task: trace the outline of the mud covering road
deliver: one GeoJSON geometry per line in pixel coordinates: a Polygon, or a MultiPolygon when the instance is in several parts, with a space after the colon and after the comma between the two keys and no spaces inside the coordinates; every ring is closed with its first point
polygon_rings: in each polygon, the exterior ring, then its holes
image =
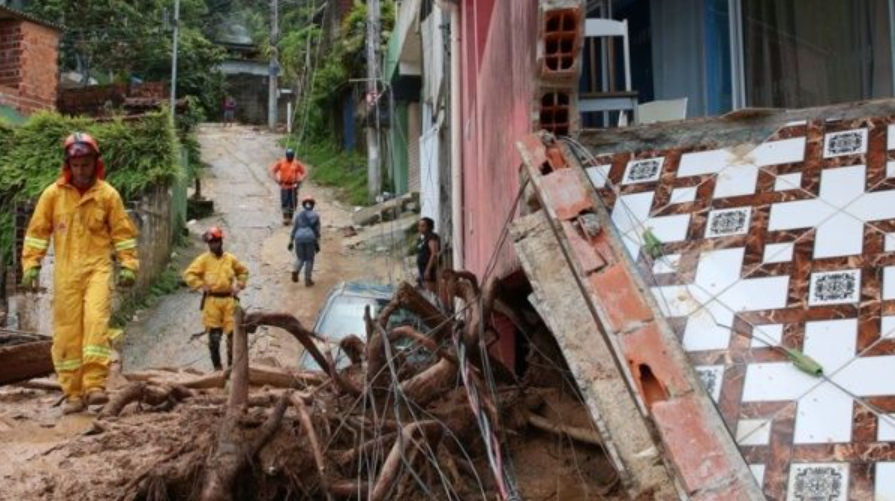
{"type": "MultiPolygon", "coordinates": [[[[340,281],[369,281],[388,282],[400,277],[399,264],[389,257],[342,249],[342,228],[350,224],[350,209],[334,201],[333,192],[306,183],[301,192],[315,196],[323,224],[322,252],[318,255],[314,288],[291,282],[291,254],[286,250],[289,228],[282,225],[278,187],[266,170],[283,152],[274,135],[248,127],[221,128],[217,125],[205,125],[199,132],[204,161],[210,166],[203,175],[203,195],[215,199],[215,216],[190,224],[192,249],[178,249],[175,261],[182,271],[192,257],[206,249],[198,237],[207,226],[220,225],[225,231],[225,249],[240,258],[250,269],[249,286],[242,296],[242,305],[249,310],[289,311],[310,327],[331,288],[340,281]]],[[[61,417],[58,393],[12,387],[0,388],[0,501],[115,498],[114,492],[84,497],[75,490],[82,470],[131,472],[142,460],[185,437],[148,434],[127,443],[144,443],[148,446],[135,451],[131,445],[99,442],[75,453],[58,449],[72,439],[94,443],[81,435],[90,431],[95,415],[86,414],[61,417]]],[[[198,295],[183,288],[161,300],[154,309],[138,312],[136,321],[127,326],[121,361],[125,372],[151,367],[188,367],[204,371],[212,369],[205,340],[190,341],[190,334],[202,331],[198,295]]],[[[250,341],[252,361],[284,366],[296,364],[300,353],[299,344],[285,332],[274,329],[254,335],[250,341]]],[[[138,432],[145,423],[174,418],[158,415],[137,418],[133,429],[138,432]]],[[[110,388],[123,385],[121,376],[110,379],[110,388]]],[[[169,430],[178,429],[173,422],[169,430]]]]}
{"type": "MultiPolygon", "coordinates": [[[[311,326],[331,287],[341,281],[364,281],[387,282],[397,274],[397,262],[384,256],[343,250],[342,228],[350,224],[350,210],[334,200],[333,191],[305,183],[299,196],[314,195],[323,224],[322,250],[318,255],[314,275],[316,285],[310,288],[290,282],[292,255],[287,250],[289,227],[282,226],[278,188],[267,168],[283,155],[283,148],[276,142],[280,137],[246,127],[223,128],[209,124],[202,128],[199,135],[204,160],[210,167],[203,178],[203,195],[214,200],[216,216],[190,224],[191,238],[195,248],[185,251],[178,261],[182,270],[194,255],[205,250],[199,236],[209,226],[218,224],[225,232],[225,250],[234,254],[250,269],[249,285],[241,296],[241,303],[246,310],[288,311],[311,326]]],[[[210,371],[211,364],[204,338],[190,342],[190,335],[202,331],[199,308],[200,296],[184,288],[164,299],[154,310],[139,313],[136,321],[127,327],[123,363],[126,371],[163,366],[192,367],[210,371]]],[[[258,334],[252,341],[252,360],[284,365],[296,363],[300,350],[298,342],[281,330],[258,334]]]]}

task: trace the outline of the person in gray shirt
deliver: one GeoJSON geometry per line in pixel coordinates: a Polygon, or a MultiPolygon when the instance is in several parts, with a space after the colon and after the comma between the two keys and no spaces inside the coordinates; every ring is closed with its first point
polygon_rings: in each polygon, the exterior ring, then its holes
{"type": "Polygon", "coordinates": [[[296,258],[292,273],[292,282],[298,282],[300,272],[304,269],[305,273],[305,286],[314,286],[312,276],[315,256],[320,250],[320,216],[314,210],[316,203],[313,197],[305,196],[302,200],[302,210],[295,216],[288,249],[295,252],[296,258]]]}

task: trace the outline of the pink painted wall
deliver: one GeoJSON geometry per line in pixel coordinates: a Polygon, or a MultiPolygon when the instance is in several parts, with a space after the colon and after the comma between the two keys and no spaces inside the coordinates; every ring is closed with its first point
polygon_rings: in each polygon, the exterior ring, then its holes
{"type": "MultiPolygon", "coordinates": [[[[536,74],[535,70],[538,0],[463,0],[462,12],[463,134],[464,250],[465,268],[482,278],[498,242],[504,222],[513,205],[519,186],[518,168],[522,160],[515,147],[516,141],[532,131],[531,113],[536,74]]],[[[498,256],[495,273],[500,276],[511,270],[517,262],[511,250],[511,242],[507,241],[498,256]]]]}

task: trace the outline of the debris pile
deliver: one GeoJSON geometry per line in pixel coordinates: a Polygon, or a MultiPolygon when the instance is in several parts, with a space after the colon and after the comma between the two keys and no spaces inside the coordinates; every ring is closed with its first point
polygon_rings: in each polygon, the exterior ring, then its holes
{"type": "Polygon", "coordinates": [[[80,462],[99,461],[102,471],[61,477],[45,470],[29,480],[49,499],[187,500],[385,499],[622,499],[617,479],[551,334],[527,312],[512,312],[499,298],[493,280],[481,290],[471,274],[447,271],[438,303],[463,307],[441,309],[406,283],[375,318],[366,310],[366,337],[348,336],[332,351],[320,348],[325,340],[287,313],[237,313],[233,368],[210,374],[174,369],[160,369],[122,374],[126,380],[85,434],[45,454],[80,462]],[[249,366],[247,336],[265,326],[283,328],[299,340],[320,369],[249,366]],[[493,358],[487,348],[500,338],[491,320],[495,311],[507,314],[526,331],[526,369],[520,378],[493,358]],[[423,325],[395,325],[392,318],[400,309],[414,312],[423,325]]]}

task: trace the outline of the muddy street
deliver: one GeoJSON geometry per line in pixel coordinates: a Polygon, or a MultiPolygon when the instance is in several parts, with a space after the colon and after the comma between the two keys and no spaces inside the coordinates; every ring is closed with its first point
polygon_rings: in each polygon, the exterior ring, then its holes
{"type": "MultiPolygon", "coordinates": [[[[241,305],[247,310],[284,311],[294,314],[304,323],[311,326],[330,289],[340,281],[363,281],[386,282],[397,275],[397,262],[384,256],[344,249],[341,229],[350,224],[350,209],[336,201],[332,190],[305,183],[300,193],[314,195],[322,221],[322,248],[315,267],[315,287],[306,287],[301,283],[292,283],[290,277],[292,254],[287,251],[289,227],[282,225],[278,187],[267,168],[282,156],[284,149],[278,142],[279,136],[248,127],[223,128],[218,125],[205,125],[199,132],[203,161],[209,166],[203,174],[202,190],[205,197],[214,200],[215,214],[211,217],[189,223],[191,247],[179,250],[175,261],[182,271],[192,257],[206,250],[199,237],[205,229],[213,225],[219,226],[225,231],[224,247],[250,269],[248,287],[241,295],[241,305]]],[[[123,363],[125,370],[164,366],[188,367],[209,371],[211,364],[205,338],[191,340],[191,335],[202,331],[199,307],[200,295],[184,287],[160,301],[155,308],[139,312],[126,330],[123,363]]],[[[301,347],[291,336],[276,329],[256,334],[252,340],[251,359],[285,366],[296,363],[301,347]]]]}

